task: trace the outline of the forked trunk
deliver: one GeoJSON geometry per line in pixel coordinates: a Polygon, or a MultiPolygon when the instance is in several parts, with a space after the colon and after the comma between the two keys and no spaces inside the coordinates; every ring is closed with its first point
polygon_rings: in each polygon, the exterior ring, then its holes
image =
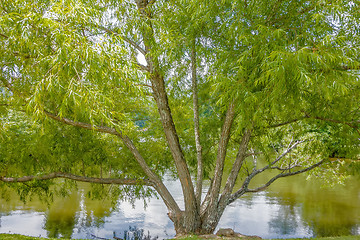
{"type": "Polygon", "coordinates": [[[177,236],[181,235],[194,234],[201,235],[214,233],[216,227],[223,213],[226,206],[220,206],[220,207],[211,213],[206,214],[206,219],[201,217],[200,215],[196,216],[195,218],[197,222],[194,225],[194,222],[188,222],[190,221],[186,220],[190,218],[185,216],[186,213],[183,211],[181,217],[180,215],[175,218],[170,217],[173,222],[174,222],[174,226],[176,233],[177,236]]]}

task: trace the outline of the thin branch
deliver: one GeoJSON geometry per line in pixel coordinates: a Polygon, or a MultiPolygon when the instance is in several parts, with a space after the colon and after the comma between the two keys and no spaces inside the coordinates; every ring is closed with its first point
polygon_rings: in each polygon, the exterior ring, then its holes
{"type": "Polygon", "coordinates": [[[13,89],[10,83],[8,81],[7,82],[5,78],[1,77],[1,81],[7,89],[11,91],[12,93],[13,91],[13,89]]]}
{"type": "Polygon", "coordinates": [[[330,122],[343,124],[347,125],[352,128],[356,130],[359,135],[360,135],[360,133],[359,126],[353,125],[352,123],[339,120],[326,118],[316,116],[312,116],[306,113],[305,113],[308,118],[311,118],[319,120],[326,121],[330,122]]]}
{"type": "Polygon", "coordinates": [[[268,15],[265,22],[266,24],[270,22],[270,21],[274,16],[276,13],[278,9],[280,4],[281,4],[281,0],[278,0],[273,6],[270,12],[270,15],[268,15]]]}
{"type": "Polygon", "coordinates": [[[244,186],[232,195],[229,200],[228,203],[229,204],[233,202],[238,198],[244,194],[248,192],[257,192],[265,190],[268,187],[274,182],[278,179],[281,178],[295,175],[303,173],[311,170],[319,166],[325,162],[326,161],[325,159],[323,160],[310,166],[310,167],[297,171],[293,172],[283,173],[277,175],[271,179],[265,184],[257,188],[253,189],[248,189],[248,184],[244,186]]]}
{"type": "Polygon", "coordinates": [[[100,126],[92,125],[87,123],[79,122],[74,121],[67,118],[60,117],[54,114],[44,110],[45,115],[55,120],[66,124],[69,125],[86,129],[90,130],[94,130],[100,132],[107,133],[118,136],[118,137],[123,138],[124,136],[119,132],[112,128],[104,126],[100,126]]]}
{"type": "MultiPolygon", "coordinates": [[[[306,142],[305,140],[300,140],[302,141],[296,141],[293,145],[289,144],[288,148],[279,156],[269,165],[263,168],[263,170],[265,170],[269,168],[271,166],[272,166],[282,159],[282,158],[290,152],[300,144],[306,142]]],[[[310,141],[312,140],[307,140],[310,141]]],[[[262,170],[261,168],[260,170],[262,170]]]]}
{"type": "Polygon", "coordinates": [[[136,65],[138,65],[142,71],[149,72],[150,72],[150,68],[149,67],[139,63],[140,62],[136,62],[136,65]]]}
{"type": "Polygon", "coordinates": [[[0,36],[5,38],[8,39],[9,37],[8,36],[1,33],[0,32],[0,36]]]}
{"type": "Polygon", "coordinates": [[[360,65],[354,67],[352,66],[342,66],[341,65],[340,70],[346,70],[344,71],[351,70],[359,70],[360,69],[360,65]]]}
{"type": "Polygon", "coordinates": [[[307,168],[293,172],[291,172],[283,173],[279,174],[271,179],[265,184],[264,185],[254,189],[247,189],[246,192],[257,192],[262,191],[272,184],[274,181],[280,178],[291,176],[306,172],[311,170],[319,166],[325,162],[327,160],[323,160],[319,162],[315,164],[314,164],[307,168]]]}
{"type": "Polygon", "coordinates": [[[13,54],[15,56],[19,56],[25,58],[26,59],[35,58],[38,56],[34,56],[26,54],[21,53],[17,51],[14,51],[13,54]]]}
{"type": "Polygon", "coordinates": [[[152,86],[147,84],[135,84],[135,86],[141,86],[145,87],[152,88],[152,86]]]}
{"type": "Polygon", "coordinates": [[[150,72],[150,70],[149,66],[144,65],[140,63],[138,59],[133,55],[131,58],[132,58],[132,63],[136,65],[136,66],[140,68],[141,71],[147,73],[145,72],[150,72]]]}
{"type": "MultiPolygon", "coordinates": [[[[266,24],[274,24],[278,22],[280,22],[285,19],[285,18],[289,16],[288,15],[284,15],[276,19],[273,19],[273,21],[270,21],[270,19],[266,21],[266,24]]],[[[303,9],[297,13],[297,15],[301,15],[309,12],[314,9],[315,9],[316,6],[314,5],[308,7],[303,9]]],[[[324,4],[319,4],[319,6],[324,6],[324,4]]]]}
{"type": "Polygon", "coordinates": [[[285,168],[282,168],[278,166],[271,167],[270,169],[275,169],[281,171],[289,171],[294,168],[299,167],[301,167],[301,165],[297,164],[296,165],[292,165],[285,168]]]}
{"type": "Polygon", "coordinates": [[[284,122],[271,125],[267,126],[267,128],[274,128],[290,124],[301,120],[306,118],[306,116],[302,117],[294,119],[284,122]]]}
{"type": "Polygon", "coordinates": [[[251,180],[257,175],[265,171],[266,170],[271,169],[271,167],[281,160],[281,159],[295,148],[296,148],[298,144],[305,142],[306,141],[296,141],[293,145],[289,146],[285,151],[272,162],[268,165],[260,169],[256,170],[254,169],[246,178],[243,183],[242,187],[235,193],[228,198],[230,202],[234,201],[235,199],[234,200],[235,195],[237,199],[239,197],[243,194],[247,192],[246,191],[249,185],[251,180]]]}
{"type": "Polygon", "coordinates": [[[146,51],[142,48],[134,41],[126,37],[121,35],[113,30],[107,28],[103,26],[96,26],[100,29],[103,30],[107,33],[110,34],[114,34],[121,37],[124,40],[131,45],[141,53],[145,56],[146,55],[146,51]]]}
{"type": "Polygon", "coordinates": [[[31,181],[36,180],[42,181],[47,180],[59,178],[63,178],[77,181],[81,182],[85,182],[103,184],[107,184],[130,185],[139,185],[154,186],[154,182],[151,181],[147,179],[133,179],[121,178],[123,179],[117,178],[98,178],[82,176],[67,173],[59,172],[55,172],[49,174],[38,176],[26,176],[17,178],[11,177],[6,177],[0,176],[0,181],[10,183],[22,183],[31,181]]]}
{"type": "Polygon", "coordinates": [[[245,154],[245,157],[254,156],[263,154],[263,152],[249,152],[245,154]]]}
{"type": "Polygon", "coordinates": [[[14,94],[18,95],[19,97],[23,97],[23,94],[13,88],[11,83],[4,78],[5,77],[0,76],[0,80],[9,91],[10,91],[14,94]]]}

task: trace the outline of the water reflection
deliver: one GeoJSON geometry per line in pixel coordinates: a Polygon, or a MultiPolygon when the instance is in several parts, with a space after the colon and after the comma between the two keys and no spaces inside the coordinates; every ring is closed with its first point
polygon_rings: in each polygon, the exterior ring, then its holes
{"type": "Polygon", "coordinates": [[[312,237],[312,232],[299,216],[301,209],[288,207],[280,205],[276,199],[272,197],[268,197],[266,193],[259,193],[253,195],[251,200],[252,204],[250,206],[247,202],[247,199],[240,199],[232,204],[225,212],[219,224],[219,228],[228,227],[234,228],[238,232],[248,235],[257,235],[266,238],[287,238],[308,237],[312,237]]]}
{"type": "Polygon", "coordinates": [[[298,212],[294,205],[287,205],[289,206],[284,206],[278,210],[278,211],[275,217],[268,223],[271,231],[279,235],[285,236],[286,235],[292,235],[296,234],[296,229],[299,229],[299,219],[297,218],[298,212]]]}
{"type": "Polygon", "coordinates": [[[77,221],[77,217],[76,214],[79,210],[78,202],[78,198],[76,194],[73,194],[71,198],[66,198],[62,201],[58,201],[54,203],[50,210],[46,212],[45,217],[45,221],[44,228],[47,232],[48,237],[56,238],[63,237],[67,238],[71,238],[74,227],[77,221]]]}
{"type": "Polygon", "coordinates": [[[280,219],[291,219],[290,215],[300,218],[308,227],[312,231],[312,235],[320,237],[348,235],[357,235],[356,230],[360,225],[360,200],[359,196],[360,192],[360,188],[359,181],[355,179],[349,181],[346,186],[338,186],[335,188],[319,188],[320,183],[316,181],[301,181],[301,178],[297,177],[297,181],[293,181],[292,184],[286,184],[286,182],[281,182],[268,192],[268,196],[276,196],[282,208],[279,212],[280,219]],[[275,188],[279,191],[274,192],[275,188]],[[296,211],[291,213],[294,209],[296,211]]]}
{"type": "MultiPolygon", "coordinates": [[[[317,182],[307,182],[300,176],[286,179],[278,182],[265,192],[245,196],[229,206],[220,221],[218,228],[229,227],[240,233],[251,235],[258,235],[264,238],[297,238],[317,236],[355,235],[360,234],[360,180],[353,179],[348,185],[334,189],[321,189],[317,182]]],[[[29,202],[25,205],[19,201],[16,195],[11,196],[11,201],[7,202],[0,199],[0,233],[17,233],[35,236],[52,237],[83,238],[94,239],[95,237],[113,239],[114,234],[122,239],[129,232],[128,239],[136,235],[130,231],[140,233],[143,228],[142,237],[158,236],[159,239],[170,238],[175,235],[172,222],[167,218],[167,210],[161,199],[151,198],[144,210],[144,202],[140,200],[135,200],[135,208],[132,204],[125,202],[118,202],[115,207],[111,204],[110,200],[89,200],[86,196],[88,186],[84,184],[79,186],[79,191],[71,194],[67,199],[56,199],[49,208],[38,201],[29,202]],[[137,230],[129,229],[129,226],[136,227],[137,230]]],[[[169,178],[166,182],[176,201],[181,202],[181,188],[178,181],[174,181],[169,178]]]]}

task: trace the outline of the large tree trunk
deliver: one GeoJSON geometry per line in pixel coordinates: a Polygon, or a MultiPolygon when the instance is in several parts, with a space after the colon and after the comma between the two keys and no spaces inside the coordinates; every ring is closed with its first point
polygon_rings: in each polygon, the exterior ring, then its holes
{"type": "Polygon", "coordinates": [[[220,209],[216,209],[216,214],[214,214],[214,217],[212,222],[205,225],[203,225],[199,215],[196,217],[196,221],[194,226],[196,226],[196,228],[190,229],[187,227],[183,226],[187,226],[188,222],[189,221],[185,220],[190,218],[185,216],[186,212],[183,212],[183,215],[177,217],[179,218],[172,218],[171,220],[173,221],[175,230],[176,232],[176,236],[188,235],[189,234],[199,234],[197,235],[211,234],[214,232],[217,225],[223,213],[226,206],[223,207],[225,208],[220,209]]]}
{"type": "Polygon", "coordinates": [[[178,233],[184,232],[189,233],[194,233],[199,227],[201,223],[200,222],[199,210],[191,177],[179,140],[176,130],[168,100],[164,78],[159,68],[159,60],[152,54],[153,44],[156,42],[153,34],[154,34],[151,21],[151,13],[148,7],[149,2],[146,0],[135,0],[142,20],[147,23],[148,26],[142,29],[143,41],[145,48],[146,58],[148,65],[150,75],[149,78],[153,92],[153,94],[158,110],[168,145],[175,163],[179,179],[180,180],[184,197],[185,209],[184,213],[175,217],[174,223],[178,233]]]}
{"type": "Polygon", "coordinates": [[[195,194],[189,170],[186,163],[185,158],[181,149],[179,141],[173,121],[168,103],[167,96],[165,90],[164,81],[161,79],[155,79],[154,82],[155,87],[153,87],[154,92],[154,96],[158,106],[158,110],[162,121],[164,130],[168,143],[170,149],[175,163],[182,188],[184,197],[185,209],[184,220],[184,227],[187,231],[191,232],[195,232],[199,225],[200,218],[199,215],[199,211],[196,202],[195,194]]]}

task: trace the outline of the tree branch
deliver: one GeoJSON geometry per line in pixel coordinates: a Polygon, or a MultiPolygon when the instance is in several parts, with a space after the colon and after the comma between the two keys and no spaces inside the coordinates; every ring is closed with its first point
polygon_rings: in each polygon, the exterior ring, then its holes
{"type": "MultiPolygon", "coordinates": [[[[270,19],[266,21],[266,24],[274,24],[283,20],[287,17],[288,17],[288,15],[284,15],[280,17],[272,20],[271,22],[270,19]]],[[[301,15],[309,12],[314,9],[315,9],[316,6],[314,5],[310,6],[307,6],[309,7],[303,9],[297,13],[297,15],[301,15]]],[[[323,6],[325,4],[319,4],[319,6],[323,6]]]]}
{"type": "Polygon", "coordinates": [[[102,184],[106,184],[129,185],[139,185],[154,186],[154,182],[150,180],[146,179],[133,179],[121,178],[123,179],[115,178],[98,178],[82,176],[67,173],[59,172],[55,172],[49,174],[38,176],[26,176],[17,178],[0,176],[0,181],[10,183],[22,183],[31,181],[36,180],[42,181],[47,180],[59,178],[63,178],[77,181],[81,182],[85,182],[102,184]]]}
{"type": "Polygon", "coordinates": [[[8,36],[1,33],[0,32],[0,36],[5,38],[8,39],[9,37],[8,36]]]}
{"type": "Polygon", "coordinates": [[[340,70],[346,70],[344,71],[351,70],[359,70],[360,69],[360,65],[354,66],[356,67],[350,66],[344,65],[346,66],[340,66],[340,70]]]}
{"type": "Polygon", "coordinates": [[[271,167],[270,169],[275,169],[281,171],[289,171],[294,168],[299,167],[301,167],[301,165],[295,164],[296,165],[292,165],[285,168],[282,168],[278,166],[271,167]]]}
{"type": "Polygon", "coordinates": [[[142,48],[134,41],[126,37],[121,35],[115,31],[107,28],[103,26],[96,26],[100,29],[103,30],[107,33],[110,34],[114,34],[121,37],[121,38],[132,46],[136,49],[141,53],[144,55],[146,55],[146,51],[142,48]]]}
{"type": "Polygon", "coordinates": [[[104,126],[99,126],[93,125],[86,123],[81,122],[77,122],[67,118],[60,117],[56,115],[45,110],[44,111],[45,115],[55,120],[66,124],[69,125],[85,129],[92,130],[100,132],[107,133],[118,136],[118,137],[123,138],[125,137],[121,134],[121,133],[112,128],[104,126]]]}
{"type": "Polygon", "coordinates": [[[18,95],[19,97],[23,97],[23,94],[20,92],[19,92],[13,88],[11,83],[8,82],[10,81],[7,81],[4,77],[0,76],[0,80],[8,90],[14,94],[18,95]]]}
{"type": "Polygon", "coordinates": [[[303,141],[296,141],[292,146],[290,142],[290,144],[288,148],[279,156],[272,162],[268,165],[262,168],[257,170],[255,169],[252,171],[244,181],[242,187],[235,193],[228,198],[227,204],[229,204],[229,201],[232,202],[237,198],[246,193],[246,191],[249,185],[251,180],[257,175],[265,171],[266,170],[271,169],[272,166],[278,162],[287,154],[292,151],[292,149],[296,148],[298,144],[305,142],[303,141]],[[235,199],[233,198],[236,197],[235,199]]]}
{"type": "Polygon", "coordinates": [[[279,7],[280,3],[281,5],[281,0],[278,0],[273,6],[270,12],[270,15],[267,16],[266,19],[265,23],[268,24],[274,16],[279,7]]]}
{"type": "Polygon", "coordinates": [[[225,186],[223,192],[219,201],[219,205],[224,207],[227,205],[226,203],[235,185],[237,178],[237,177],[245,159],[247,154],[246,153],[247,148],[250,141],[252,131],[250,129],[246,129],[244,134],[235,160],[225,186]]]}
{"type": "Polygon", "coordinates": [[[151,69],[147,66],[143,65],[138,62],[135,63],[140,67],[141,70],[145,72],[149,72],[150,70],[151,69]]]}
{"type": "Polygon", "coordinates": [[[44,111],[47,116],[57,121],[62,122],[68,125],[96,131],[111,134],[119,137],[131,152],[145,173],[154,184],[153,186],[160,195],[164,201],[169,210],[171,215],[175,214],[176,215],[181,212],[181,211],[175,200],[161,180],[151,169],[146,162],[136,147],[128,136],[124,135],[120,132],[112,128],[104,126],[96,126],[86,123],[80,122],[76,122],[67,118],[62,118],[50,112],[44,111]]]}
{"type": "MultiPolygon", "coordinates": [[[[145,54],[146,59],[150,70],[149,79],[151,81],[153,92],[153,96],[157,106],[160,118],[169,148],[173,158],[178,175],[182,188],[185,206],[185,216],[187,223],[188,221],[186,228],[191,229],[196,229],[195,225],[200,223],[196,219],[198,216],[198,206],[196,202],[195,192],[190,173],[180,142],[171,111],[167,94],[164,76],[160,68],[159,59],[153,54],[145,54]]],[[[147,27],[143,26],[140,30],[142,35],[146,53],[152,53],[155,42],[156,44],[151,18],[151,10],[148,6],[149,2],[146,0],[137,0],[135,1],[141,19],[147,27]]]]}
{"type": "Polygon", "coordinates": [[[356,130],[360,136],[360,134],[359,127],[353,124],[359,123],[359,121],[354,121],[350,122],[342,121],[334,119],[325,118],[316,116],[312,116],[309,114],[305,112],[305,116],[297,118],[284,122],[267,126],[267,128],[274,128],[282,126],[289,124],[305,119],[309,119],[310,118],[325,121],[336,123],[344,124],[356,130]]]}
{"type": "Polygon", "coordinates": [[[197,40],[193,39],[191,48],[191,61],[192,81],[193,103],[193,107],[194,119],[193,117],[194,125],[194,131],[196,148],[197,156],[197,172],[196,193],[196,197],[198,206],[200,209],[201,199],[203,179],[203,164],[202,147],[200,139],[200,119],[199,115],[198,92],[197,84],[196,67],[196,41],[197,40]]]}
{"type": "Polygon", "coordinates": [[[295,175],[303,173],[311,170],[319,166],[325,162],[327,160],[323,160],[319,162],[310,166],[307,168],[297,171],[293,172],[283,173],[277,175],[271,179],[265,184],[257,188],[253,189],[249,189],[247,188],[248,184],[245,186],[244,186],[232,195],[229,200],[228,203],[229,204],[233,202],[238,198],[244,194],[248,192],[257,192],[265,190],[268,187],[274,182],[278,179],[281,178],[295,175]]]}
{"type": "Polygon", "coordinates": [[[4,77],[0,76],[0,79],[2,83],[3,83],[6,88],[12,92],[14,92],[14,91],[11,85],[4,77]]]}
{"type": "Polygon", "coordinates": [[[308,117],[304,116],[302,117],[301,117],[294,119],[284,122],[280,123],[267,126],[267,128],[274,128],[282,126],[296,122],[306,118],[308,117]]]}
{"type": "Polygon", "coordinates": [[[265,184],[264,185],[254,189],[247,189],[246,192],[257,192],[262,191],[272,184],[274,181],[280,178],[287,177],[287,176],[291,176],[306,172],[311,170],[319,166],[325,162],[325,160],[323,160],[319,162],[315,164],[314,164],[307,168],[293,172],[291,172],[283,173],[279,174],[271,179],[265,184]]]}
{"type": "MultiPolygon", "coordinates": [[[[334,119],[325,118],[316,116],[312,116],[306,113],[305,113],[307,117],[308,118],[309,118],[325,121],[336,123],[344,124],[347,125],[352,128],[356,130],[359,135],[360,135],[360,133],[359,126],[353,125],[352,123],[338,120],[334,119]]],[[[354,122],[357,123],[357,121],[354,122]]]]}
{"type": "Polygon", "coordinates": [[[245,154],[245,157],[254,156],[259,155],[264,153],[262,152],[249,152],[245,154]]]}
{"type": "Polygon", "coordinates": [[[235,116],[235,106],[234,102],[231,102],[226,113],[225,120],[223,124],[219,143],[215,169],[212,184],[212,188],[208,192],[205,198],[201,207],[201,212],[207,213],[212,212],[206,210],[208,207],[215,208],[217,204],[219,196],[220,190],[225,159],[227,150],[227,146],[230,138],[231,129],[235,116]]]}

